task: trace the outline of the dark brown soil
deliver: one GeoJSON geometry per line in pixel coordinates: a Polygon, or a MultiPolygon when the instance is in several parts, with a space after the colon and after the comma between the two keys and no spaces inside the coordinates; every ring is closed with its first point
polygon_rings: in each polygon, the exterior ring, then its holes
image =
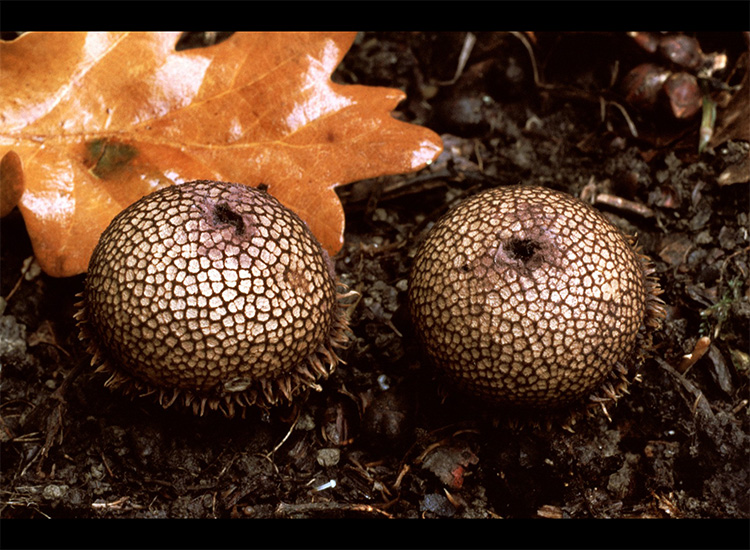
{"type": "MultiPolygon", "coordinates": [[[[750,418],[748,414],[750,301],[750,189],[746,180],[719,186],[719,175],[748,157],[748,142],[733,138],[697,154],[699,118],[677,120],[660,104],[651,112],[630,107],[618,87],[623,75],[640,62],[668,63],[641,50],[624,34],[537,34],[535,52],[543,86],[534,83],[529,53],[517,35],[480,33],[461,76],[452,83],[467,33],[382,33],[361,35],[335,75],[339,82],[399,87],[409,94],[395,116],[437,130],[444,138],[445,152],[432,166],[418,173],[358,182],[338,189],[347,214],[346,245],[335,260],[342,280],[362,294],[351,318],[355,341],[344,355],[346,362],[323,387],[296,408],[228,420],[214,413],[198,418],[180,410],[164,410],[144,399],[132,401],[103,387],[103,376],[91,372],[72,317],[84,277],[59,280],[41,274],[24,278],[24,260],[33,254],[18,211],[2,219],[2,316],[0,320],[2,485],[0,515],[10,518],[750,518],[750,418]],[[463,198],[482,189],[519,183],[541,185],[599,200],[595,203],[616,225],[637,238],[655,264],[669,314],[640,368],[640,382],[606,415],[581,416],[570,432],[553,421],[550,426],[506,422],[507,415],[458,394],[435,373],[414,339],[406,308],[407,275],[415,247],[436,218],[463,198]],[[709,352],[682,374],[679,366],[703,335],[710,338],[709,352]],[[633,138],[623,108],[640,136],[633,138]]],[[[704,52],[727,52],[729,73],[748,46],[743,34],[699,35],[704,52]]],[[[742,73],[728,81],[739,85],[742,73]]]]}

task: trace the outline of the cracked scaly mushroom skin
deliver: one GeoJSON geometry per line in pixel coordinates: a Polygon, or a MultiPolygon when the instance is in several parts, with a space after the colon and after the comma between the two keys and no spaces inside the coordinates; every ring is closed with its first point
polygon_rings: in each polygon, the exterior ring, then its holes
{"type": "Polygon", "coordinates": [[[122,386],[127,393],[153,394],[165,408],[178,401],[201,415],[207,406],[233,417],[236,409],[256,404],[265,407],[291,401],[295,395],[308,388],[319,389],[318,380],[328,376],[340,360],[335,351],[347,343],[346,291],[339,292],[331,260],[301,219],[267,192],[236,183],[196,181],[161,189],[137,201],[120,213],[103,233],[90,261],[83,298],[78,315],[82,339],[88,342],[93,365],[110,374],[107,386],[122,386]]]}
{"type": "Polygon", "coordinates": [[[418,249],[410,274],[409,289],[410,310],[418,336],[436,365],[469,392],[493,403],[534,408],[550,408],[566,405],[604,388],[604,394],[593,399],[615,401],[626,387],[625,371],[635,360],[641,327],[658,327],[664,311],[658,298],[659,290],[648,260],[635,249],[632,242],[599,212],[572,196],[546,188],[517,186],[492,189],[466,199],[436,223],[418,249]]]}

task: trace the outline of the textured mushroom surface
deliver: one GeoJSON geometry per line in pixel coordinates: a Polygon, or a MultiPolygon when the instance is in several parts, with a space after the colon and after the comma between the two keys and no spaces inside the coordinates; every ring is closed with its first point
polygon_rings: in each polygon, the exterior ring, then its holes
{"type": "Polygon", "coordinates": [[[111,375],[107,384],[142,393],[154,392],[164,407],[179,399],[201,413],[206,405],[234,415],[235,406],[276,404],[282,397],[289,400],[304,387],[316,387],[316,379],[327,376],[339,360],[333,348],[344,345],[346,321],[330,259],[301,219],[266,192],[243,185],[208,181],[197,181],[165,188],[143,198],[120,213],[103,233],[90,261],[80,316],[82,337],[89,341],[94,363],[111,375]]]}
{"type": "Polygon", "coordinates": [[[409,289],[410,309],[417,333],[434,362],[468,391],[498,403],[536,407],[564,405],[594,391],[617,366],[626,364],[633,358],[638,332],[646,320],[652,286],[642,257],[634,250],[629,239],[592,207],[566,194],[544,188],[519,186],[492,189],[465,200],[438,221],[418,249],[410,275],[409,289]]]}

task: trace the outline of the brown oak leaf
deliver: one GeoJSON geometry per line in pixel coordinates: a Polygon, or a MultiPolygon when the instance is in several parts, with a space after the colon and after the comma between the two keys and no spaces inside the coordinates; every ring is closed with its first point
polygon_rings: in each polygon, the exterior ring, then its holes
{"type": "Polygon", "coordinates": [[[28,33],[13,41],[0,43],[0,156],[4,161],[0,192],[4,205],[17,199],[37,257],[44,271],[56,277],[83,273],[100,234],[118,212],[142,196],[164,186],[199,179],[231,181],[250,185],[267,184],[269,192],[299,214],[330,253],[338,252],[343,241],[344,214],[333,187],[357,180],[418,170],[433,161],[443,148],[439,137],[430,130],[393,119],[390,112],[405,96],[400,90],[333,83],[329,77],[351,45],[356,33],[237,33],[222,43],[205,48],[174,51],[179,33],[92,32],[88,33],[28,33]]]}

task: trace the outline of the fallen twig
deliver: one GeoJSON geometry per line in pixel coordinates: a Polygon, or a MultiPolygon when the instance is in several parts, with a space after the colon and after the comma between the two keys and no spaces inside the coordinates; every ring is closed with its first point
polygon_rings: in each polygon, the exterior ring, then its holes
{"type": "Polygon", "coordinates": [[[292,504],[282,503],[277,506],[274,515],[281,517],[289,517],[299,515],[315,514],[342,513],[354,513],[387,518],[391,519],[393,516],[382,510],[373,506],[365,504],[344,504],[332,502],[318,502],[316,503],[292,504]]]}

